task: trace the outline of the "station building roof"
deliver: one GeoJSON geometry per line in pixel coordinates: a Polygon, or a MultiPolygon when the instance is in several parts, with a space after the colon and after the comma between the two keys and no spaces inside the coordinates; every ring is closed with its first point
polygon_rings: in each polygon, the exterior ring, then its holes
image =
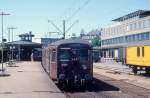
{"type": "Polygon", "coordinates": [[[8,45],[15,45],[18,46],[16,45],[25,46],[40,46],[42,44],[33,42],[23,41],[12,41],[14,42],[9,42],[5,44],[8,45]]]}
{"type": "Polygon", "coordinates": [[[150,10],[140,10],[133,12],[129,14],[123,16],[113,20],[111,21],[116,21],[120,22],[124,21],[128,19],[132,19],[131,18],[139,16],[139,18],[146,17],[146,16],[150,16],[150,10]]]}
{"type": "Polygon", "coordinates": [[[34,37],[36,35],[32,34],[24,33],[26,34],[20,34],[19,37],[29,36],[34,37]]]}

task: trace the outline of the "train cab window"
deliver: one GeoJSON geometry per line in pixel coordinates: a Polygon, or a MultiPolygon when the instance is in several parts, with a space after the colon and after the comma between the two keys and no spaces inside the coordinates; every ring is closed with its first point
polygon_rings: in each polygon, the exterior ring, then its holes
{"type": "Polygon", "coordinates": [[[60,49],[59,60],[61,61],[66,60],[70,60],[71,56],[71,54],[70,49],[60,49]]]}
{"type": "Polygon", "coordinates": [[[137,47],[137,55],[139,58],[140,54],[140,47],[137,47]]]}
{"type": "Polygon", "coordinates": [[[144,58],[144,47],[142,47],[142,55],[144,58]]]}
{"type": "Polygon", "coordinates": [[[77,51],[76,49],[77,55],[79,58],[80,62],[82,62],[83,60],[83,62],[88,60],[88,49],[78,49],[77,51]]]}
{"type": "Polygon", "coordinates": [[[56,51],[52,51],[52,62],[55,62],[56,60],[56,51]]]}

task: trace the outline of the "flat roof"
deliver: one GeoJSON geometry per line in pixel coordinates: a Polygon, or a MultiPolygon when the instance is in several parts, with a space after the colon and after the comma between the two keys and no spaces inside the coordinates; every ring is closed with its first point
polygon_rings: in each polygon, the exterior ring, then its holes
{"type": "Polygon", "coordinates": [[[40,45],[42,44],[33,42],[24,41],[15,41],[6,43],[8,45],[16,45],[27,46],[40,45]]]}
{"type": "Polygon", "coordinates": [[[123,16],[113,20],[111,21],[120,21],[118,22],[123,21],[134,17],[139,16],[139,18],[146,17],[146,16],[150,16],[150,10],[139,10],[134,12],[133,12],[129,14],[123,16]]]}

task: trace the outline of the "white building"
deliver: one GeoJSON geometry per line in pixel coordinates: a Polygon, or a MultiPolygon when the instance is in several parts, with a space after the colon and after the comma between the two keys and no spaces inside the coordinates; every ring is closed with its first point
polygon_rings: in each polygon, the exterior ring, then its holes
{"type": "Polygon", "coordinates": [[[101,38],[101,30],[95,29],[97,30],[93,30],[89,32],[86,34],[81,34],[81,39],[89,41],[91,43],[93,39],[97,36],[100,36],[101,38]]]}
{"type": "Polygon", "coordinates": [[[107,28],[103,28],[102,31],[101,35],[102,43],[102,56],[105,58],[113,58],[124,59],[125,57],[125,53],[124,48],[126,45],[133,44],[137,44],[141,42],[150,42],[150,11],[140,10],[134,12],[123,16],[119,18],[112,20],[116,23],[114,25],[107,28]]]}

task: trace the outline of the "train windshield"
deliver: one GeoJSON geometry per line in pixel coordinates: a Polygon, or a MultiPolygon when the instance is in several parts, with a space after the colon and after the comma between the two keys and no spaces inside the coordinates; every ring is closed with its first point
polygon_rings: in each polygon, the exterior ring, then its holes
{"type": "Polygon", "coordinates": [[[74,49],[73,52],[74,55],[79,59],[80,63],[82,63],[88,61],[88,49],[74,49]]]}
{"type": "Polygon", "coordinates": [[[70,60],[72,56],[71,55],[71,51],[68,47],[67,49],[60,49],[60,53],[59,58],[60,61],[66,60],[70,60]]]}
{"type": "Polygon", "coordinates": [[[87,49],[82,48],[84,49],[72,49],[68,48],[70,49],[67,48],[63,49],[65,48],[61,49],[60,48],[59,55],[59,60],[62,61],[66,61],[67,60],[68,61],[72,59],[73,58],[78,58],[79,62],[83,64],[84,63],[88,61],[89,59],[89,50],[87,49]]]}

